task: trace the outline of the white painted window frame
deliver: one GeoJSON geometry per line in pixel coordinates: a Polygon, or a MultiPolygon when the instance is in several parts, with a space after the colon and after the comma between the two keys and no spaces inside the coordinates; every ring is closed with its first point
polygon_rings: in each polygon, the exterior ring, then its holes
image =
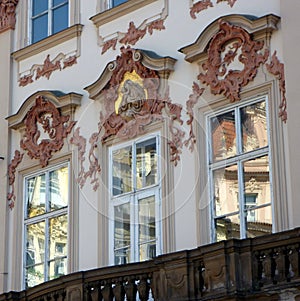
{"type": "MultiPolygon", "coordinates": [[[[216,238],[215,219],[216,221],[214,194],[213,171],[230,165],[237,164],[238,168],[238,191],[239,211],[226,214],[223,216],[230,216],[238,213],[240,216],[240,239],[246,238],[246,230],[244,204],[244,184],[242,174],[243,176],[243,163],[248,160],[258,158],[267,155],[269,158],[269,167],[270,189],[271,201],[262,205],[253,207],[253,208],[257,209],[269,206],[271,206],[273,223],[272,224],[272,230],[274,233],[274,223],[275,219],[274,217],[272,179],[272,155],[270,145],[271,145],[270,122],[268,101],[268,95],[252,98],[247,101],[236,103],[231,106],[216,111],[207,115],[206,116],[206,128],[208,131],[206,147],[207,161],[207,172],[209,187],[210,220],[211,230],[211,242],[215,242],[216,238]],[[242,153],[240,113],[240,109],[247,106],[257,103],[265,100],[266,106],[267,129],[268,145],[264,147],[246,153],[242,153]],[[237,155],[217,162],[212,162],[212,150],[211,131],[210,120],[212,118],[231,111],[235,111],[237,150],[237,155]]],[[[216,217],[219,218],[224,217],[221,215],[216,217]]]]}
{"type": "MultiPolygon", "coordinates": [[[[46,256],[46,250],[48,250],[49,236],[49,219],[63,215],[67,215],[68,223],[68,231],[70,228],[70,221],[69,214],[71,189],[70,182],[70,162],[65,162],[40,171],[26,175],[23,179],[24,185],[23,184],[24,189],[23,196],[24,194],[23,211],[23,245],[22,280],[22,285],[24,290],[26,287],[26,265],[26,244],[27,240],[26,233],[26,226],[36,223],[45,221],[45,244],[44,249],[45,249],[44,272],[45,281],[48,281],[48,264],[50,261],[48,256],[46,256]],[[29,218],[26,217],[27,205],[27,201],[26,203],[28,192],[27,187],[27,180],[35,176],[38,176],[44,174],[46,175],[46,200],[50,200],[47,194],[49,194],[49,176],[50,172],[54,171],[61,168],[66,166],[68,169],[69,180],[68,195],[68,206],[54,211],[49,211],[49,202],[47,202],[46,207],[46,213],[41,215],[29,218]]],[[[70,244],[70,237],[68,234],[67,247],[67,256],[66,258],[69,262],[70,244]]],[[[69,267],[69,264],[66,265],[69,267]]]]}
{"type": "MultiPolygon", "coordinates": [[[[113,5],[113,0],[108,0],[107,3],[107,9],[112,9],[110,8],[118,7],[113,5]]],[[[120,5],[128,1],[129,0],[127,0],[122,3],[120,5]]]]}
{"type": "Polygon", "coordinates": [[[53,0],[48,0],[48,9],[46,13],[46,11],[41,13],[40,14],[33,17],[32,15],[33,7],[33,0],[28,0],[28,36],[29,44],[32,44],[32,25],[33,19],[37,17],[47,13],[48,15],[48,27],[47,31],[48,33],[46,37],[43,38],[46,38],[52,35],[52,11],[57,8],[63,5],[65,5],[66,2],[68,2],[68,28],[70,25],[70,17],[71,7],[70,9],[71,1],[69,0],[65,0],[64,3],[60,4],[56,6],[53,6],[53,0]]]}
{"type": "MultiPolygon", "coordinates": [[[[155,196],[155,216],[156,238],[156,256],[162,254],[162,208],[161,199],[162,201],[161,192],[161,148],[160,133],[153,133],[131,141],[109,147],[109,223],[109,265],[115,265],[114,242],[114,207],[127,203],[130,203],[130,218],[131,216],[130,224],[131,246],[130,244],[131,251],[130,262],[138,262],[139,249],[138,240],[138,200],[152,196],[155,196]],[[153,139],[151,138],[156,138],[157,156],[157,172],[158,178],[156,184],[140,189],[136,191],[135,177],[133,175],[133,182],[134,188],[132,192],[128,192],[121,195],[112,196],[112,191],[113,187],[112,180],[112,154],[114,150],[132,146],[132,152],[135,153],[135,148],[138,143],[153,139]],[[132,216],[134,219],[132,222],[132,216]]],[[[135,175],[135,157],[132,171],[135,175]]]]}

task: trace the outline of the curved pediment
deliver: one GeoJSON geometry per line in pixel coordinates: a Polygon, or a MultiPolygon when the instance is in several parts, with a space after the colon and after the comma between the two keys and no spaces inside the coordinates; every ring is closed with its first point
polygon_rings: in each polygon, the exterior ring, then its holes
{"type": "Polygon", "coordinates": [[[6,118],[8,120],[8,124],[10,128],[15,129],[22,127],[27,114],[31,108],[35,105],[37,98],[41,96],[49,101],[58,109],[59,109],[65,113],[69,113],[71,110],[80,105],[82,95],[73,92],[65,94],[64,92],[58,91],[43,90],[35,93],[28,97],[23,103],[16,114],[10,116],[6,118]]]}
{"type": "Polygon", "coordinates": [[[119,85],[123,79],[126,72],[131,72],[135,71],[141,78],[149,78],[152,76],[162,79],[167,79],[171,71],[173,71],[176,60],[168,56],[162,57],[151,51],[121,47],[121,55],[117,56],[117,59],[107,64],[103,72],[95,82],[84,89],[88,91],[90,99],[96,100],[100,96],[101,92],[109,86],[115,85],[119,85]]]}
{"type": "Polygon", "coordinates": [[[266,15],[262,17],[258,17],[249,15],[239,15],[235,14],[231,15],[223,16],[214,21],[204,29],[194,43],[181,48],[179,51],[185,54],[185,60],[191,63],[200,60],[204,56],[211,40],[219,31],[220,22],[225,22],[244,29],[245,30],[254,37],[255,40],[262,39],[267,36],[267,34],[277,29],[277,24],[280,19],[278,16],[272,14],[266,15]]]}

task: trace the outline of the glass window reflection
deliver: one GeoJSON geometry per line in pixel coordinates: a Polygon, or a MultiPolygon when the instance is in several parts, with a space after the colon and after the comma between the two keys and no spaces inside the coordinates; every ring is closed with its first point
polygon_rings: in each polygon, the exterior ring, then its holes
{"type": "Polygon", "coordinates": [[[231,110],[230,112],[220,115],[211,118],[211,129],[212,159],[213,162],[222,160],[236,155],[236,137],[235,112],[231,110]]]}
{"type": "Polygon", "coordinates": [[[132,165],[132,146],[127,147],[113,151],[113,156],[112,154],[113,159],[112,176],[112,183],[113,185],[112,190],[114,196],[128,192],[132,191],[133,187],[132,172],[133,174],[132,165]]]}
{"type": "Polygon", "coordinates": [[[49,280],[56,278],[67,273],[68,232],[68,216],[67,216],[69,192],[69,167],[65,165],[52,170],[45,171],[41,174],[25,179],[26,195],[26,199],[27,205],[25,209],[24,228],[25,235],[24,248],[24,279],[25,289],[49,280]]]}
{"type": "Polygon", "coordinates": [[[242,136],[243,148],[243,152],[247,152],[250,151],[267,146],[268,144],[267,125],[266,106],[266,102],[260,102],[245,107],[241,109],[242,136]]]}
{"type": "Polygon", "coordinates": [[[139,200],[139,253],[140,261],[147,260],[153,258],[156,254],[156,238],[155,215],[155,196],[150,197],[139,200]]]}
{"type": "Polygon", "coordinates": [[[114,231],[114,237],[115,259],[115,264],[124,264],[130,262],[130,245],[131,239],[130,235],[131,231],[130,224],[130,205],[131,204],[127,203],[119,206],[115,206],[114,211],[115,220],[114,223],[115,224],[114,231]]]}
{"type": "Polygon", "coordinates": [[[213,171],[214,191],[215,211],[215,215],[218,216],[226,215],[233,212],[238,212],[239,208],[238,191],[238,177],[237,164],[224,168],[213,171]]]}
{"type": "Polygon", "coordinates": [[[211,178],[210,181],[212,194],[211,199],[213,218],[213,225],[212,238],[218,241],[223,239],[252,237],[261,235],[272,232],[271,187],[269,154],[267,112],[267,106],[266,99],[259,98],[256,102],[252,101],[247,105],[241,103],[232,108],[227,112],[218,114],[220,115],[210,117],[209,121],[211,137],[209,143],[210,159],[209,166],[211,178]]]}
{"type": "Polygon", "coordinates": [[[44,214],[46,210],[46,181],[45,174],[43,174],[32,178],[27,181],[27,217],[33,217],[39,215],[44,214]]]}
{"type": "Polygon", "coordinates": [[[137,144],[136,149],[136,185],[138,189],[156,184],[158,180],[157,175],[157,160],[156,139],[154,138],[137,144]]]}

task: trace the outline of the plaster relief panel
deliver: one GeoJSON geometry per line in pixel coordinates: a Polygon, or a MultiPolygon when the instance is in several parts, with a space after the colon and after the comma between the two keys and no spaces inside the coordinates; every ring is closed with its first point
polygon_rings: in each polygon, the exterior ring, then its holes
{"type": "Polygon", "coordinates": [[[71,67],[76,64],[78,59],[80,56],[80,38],[82,29],[82,25],[78,24],[38,42],[17,51],[12,54],[13,58],[17,61],[18,69],[18,82],[20,87],[26,86],[42,78],[45,78],[49,80],[53,73],[58,71],[62,71],[67,68],[71,67]]]}
{"type": "Polygon", "coordinates": [[[16,14],[15,13],[16,7],[19,1],[20,0],[1,0],[0,3],[0,33],[10,29],[15,29],[16,18],[16,14]]]}
{"type": "Polygon", "coordinates": [[[232,8],[237,0],[216,0],[216,2],[214,2],[210,0],[202,0],[198,1],[190,0],[190,14],[193,19],[196,19],[197,17],[196,13],[197,14],[201,13],[203,11],[213,7],[222,2],[226,2],[232,8]]]}
{"type": "Polygon", "coordinates": [[[280,62],[275,51],[272,56],[271,59],[270,63],[266,65],[269,72],[275,76],[278,79],[279,83],[279,87],[281,95],[281,101],[279,107],[279,117],[281,118],[283,122],[286,122],[287,118],[287,110],[286,112],[287,107],[286,92],[285,81],[284,64],[280,62]]]}
{"type": "Polygon", "coordinates": [[[75,124],[75,121],[70,121],[70,115],[63,116],[57,108],[49,101],[43,97],[40,96],[36,98],[36,103],[29,111],[24,121],[25,129],[25,133],[20,143],[21,148],[26,151],[30,158],[39,160],[42,167],[45,167],[52,156],[52,153],[61,150],[64,144],[64,140],[71,131],[75,124]]]}
{"type": "Polygon", "coordinates": [[[212,95],[223,94],[232,102],[240,100],[240,94],[241,88],[245,86],[255,78],[259,66],[267,61],[270,52],[264,48],[264,41],[253,41],[247,31],[240,27],[228,23],[221,20],[219,23],[219,32],[215,35],[210,43],[208,51],[208,58],[206,62],[202,64],[204,72],[199,74],[198,79],[204,84],[209,85],[212,95]]]}
{"type": "Polygon", "coordinates": [[[41,167],[47,166],[53,155],[61,150],[65,144],[65,140],[72,130],[76,122],[72,120],[76,106],[80,105],[81,99],[81,95],[73,93],[65,94],[59,91],[52,92],[48,91],[42,91],[34,94],[27,99],[16,114],[7,118],[10,128],[16,130],[21,134],[20,145],[21,150],[15,150],[14,156],[8,167],[9,185],[9,192],[7,198],[9,203],[9,207],[13,209],[16,199],[14,185],[17,168],[26,154],[30,159],[38,160],[41,167]]]}
{"type": "Polygon", "coordinates": [[[240,94],[243,88],[253,81],[257,75],[259,69],[265,71],[277,79],[281,97],[279,108],[279,116],[285,123],[287,119],[287,106],[284,70],[284,64],[280,62],[275,52],[270,56],[269,46],[272,32],[277,29],[278,17],[274,15],[268,15],[258,18],[252,17],[251,19],[240,15],[231,15],[215,21],[208,26],[200,35],[194,43],[179,50],[185,54],[185,58],[189,63],[197,62],[200,66],[200,72],[198,76],[200,86],[195,82],[193,86],[193,93],[187,103],[187,111],[190,119],[187,123],[191,125],[190,136],[186,143],[193,143],[194,138],[192,123],[195,100],[201,88],[202,90],[201,95],[207,88],[214,95],[223,95],[231,102],[239,101],[241,98],[240,94]]]}
{"type": "Polygon", "coordinates": [[[113,18],[114,12],[117,8],[110,9],[92,17],[91,19],[97,28],[98,34],[99,45],[101,48],[101,54],[105,54],[109,49],[116,50],[117,44],[134,46],[138,41],[142,39],[147,35],[152,35],[157,31],[165,30],[165,21],[168,15],[168,0],[155,0],[149,1],[149,0],[139,6],[140,10],[137,19],[133,13],[132,18],[129,22],[127,21],[130,11],[135,11],[129,7],[135,5],[130,3],[130,1],[118,7],[119,11],[117,15],[119,19],[118,26],[115,26],[117,31],[111,33],[111,26],[108,25],[116,18],[113,18]],[[122,8],[124,11],[124,15],[126,15],[126,19],[122,19],[122,8]],[[144,20],[140,21],[144,16],[144,20]]]}
{"type": "Polygon", "coordinates": [[[169,57],[148,56],[146,52],[133,49],[129,47],[125,48],[121,48],[121,55],[117,56],[116,60],[108,64],[106,68],[98,80],[93,84],[86,88],[90,95],[90,98],[95,100],[100,101],[102,108],[99,113],[98,131],[92,134],[89,139],[83,137],[80,133],[80,128],[77,128],[70,142],[78,147],[78,159],[80,167],[77,181],[82,188],[89,177],[94,190],[98,189],[99,183],[97,179],[101,170],[97,155],[97,148],[100,143],[104,144],[112,139],[125,140],[131,139],[147,132],[147,128],[154,124],[161,124],[165,121],[169,128],[168,140],[170,156],[170,160],[176,165],[180,158],[181,149],[183,146],[183,140],[185,133],[181,128],[183,121],[181,118],[182,107],[172,102],[170,98],[166,81],[174,66],[176,60],[169,57]],[[89,167],[86,169],[84,165],[85,158],[83,154],[87,155],[89,167]],[[88,139],[89,141],[89,152],[86,148],[88,139]]]}

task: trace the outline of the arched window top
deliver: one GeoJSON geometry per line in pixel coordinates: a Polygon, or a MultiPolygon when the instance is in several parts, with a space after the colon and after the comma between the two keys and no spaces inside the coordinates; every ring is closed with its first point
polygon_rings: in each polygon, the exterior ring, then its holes
{"type": "Polygon", "coordinates": [[[189,45],[182,47],[179,51],[185,54],[185,60],[191,63],[201,60],[206,56],[206,53],[212,39],[219,31],[221,22],[225,22],[243,29],[248,33],[252,35],[254,40],[265,40],[268,36],[267,34],[272,32],[277,29],[277,24],[280,19],[278,16],[271,14],[260,17],[253,16],[249,15],[239,15],[235,14],[231,15],[223,16],[217,19],[210,24],[202,31],[198,37],[195,42],[189,45]]]}

